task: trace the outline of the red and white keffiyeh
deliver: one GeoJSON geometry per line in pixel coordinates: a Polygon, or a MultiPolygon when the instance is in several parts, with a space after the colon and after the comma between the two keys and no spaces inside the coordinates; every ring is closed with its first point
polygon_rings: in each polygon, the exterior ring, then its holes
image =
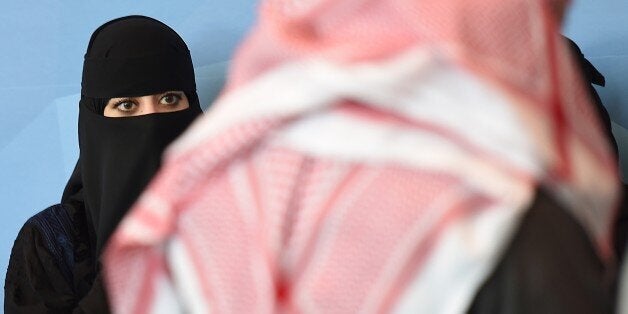
{"type": "Polygon", "coordinates": [[[104,257],[110,299],[115,313],[169,313],[183,309],[191,313],[458,313],[465,310],[501,255],[540,184],[550,189],[585,227],[602,258],[610,259],[610,227],[618,181],[611,151],[607,146],[586,93],[552,19],[548,0],[330,0],[308,1],[267,0],[261,4],[259,21],[235,57],[225,92],[207,115],[170,147],[161,172],[121,224],[104,257]]]}

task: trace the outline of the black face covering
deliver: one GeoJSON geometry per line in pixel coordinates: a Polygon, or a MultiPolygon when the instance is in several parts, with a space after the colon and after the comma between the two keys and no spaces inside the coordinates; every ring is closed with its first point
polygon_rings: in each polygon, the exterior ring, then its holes
{"type": "Polygon", "coordinates": [[[94,254],[99,255],[110,236],[122,218],[159,168],[162,154],[167,145],[182,133],[186,128],[201,112],[196,91],[193,68],[189,52],[185,43],[171,28],[154,19],[140,16],[130,16],[111,21],[98,28],[91,37],[84,62],[81,99],[79,109],[79,135],[80,157],[74,172],[65,189],[62,203],[84,206],[91,246],[94,254]],[[184,91],[191,107],[182,111],[117,118],[106,117],[102,115],[106,102],[109,98],[142,96],[160,93],[168,91],[184,91]]]}

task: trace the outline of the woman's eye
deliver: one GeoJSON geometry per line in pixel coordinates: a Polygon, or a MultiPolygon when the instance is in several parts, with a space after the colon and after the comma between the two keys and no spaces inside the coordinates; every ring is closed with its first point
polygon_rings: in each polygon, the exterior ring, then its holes
{"type": "Polygon", "coordinates": [[[168,95],[164,95],[160,100],[160,103],[164,105],[173,105],[178,103],[182,98],[180,95],[174,94],[166,94],[168,95]]]}
{"type": "Polygon", "coordinates": [[[129,101],[125,101],[120,103],[119,102],[116,106],[116,110],[117,109],[124,112],[129,112],[134,111],[137,105],[134,103],[129,101]]]}

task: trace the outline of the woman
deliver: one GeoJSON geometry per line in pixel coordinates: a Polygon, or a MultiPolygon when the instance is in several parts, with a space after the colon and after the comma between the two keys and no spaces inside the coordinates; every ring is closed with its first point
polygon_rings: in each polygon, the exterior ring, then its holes
{"type": "Polygon", "coordinates": [[[329,0],[311,1],[263,0],[258,21],[233,61],[226,91],[204,118],[171,146],[162,170],[113,236],[104,258],[112,305],[120,313],[140,313],[163,304],[183,304],[187,313],[578,313],[610,313],[613,260],[610,232],[618,186],[614,157],[600,127],[574,63],[558,31],[565,0],[329,0]]]}
{"type": "Polygon", "coordinates": [[[92,35],[85,55],[79,111],[79,136],[80,156],[74,171],[64,191],[60,204],[54,205],[29,219],[20,231],[13,247],[5,284],[5,313],[95,313],[108,312],[106,298],[101,282],[99,257],[110,235],[159,167],[162,152],[171,141],[181,134],[194,118],[201,114],[190,53],[185,43],[174,30],[157,20],[142,16],[126,16],[103,24],[92,35]]]}

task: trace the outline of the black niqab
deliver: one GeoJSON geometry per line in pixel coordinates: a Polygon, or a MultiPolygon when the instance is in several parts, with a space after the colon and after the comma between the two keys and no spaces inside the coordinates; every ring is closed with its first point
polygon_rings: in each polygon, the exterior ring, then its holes
{"type": "Polygon", "coordinates": [[[186,128],[201,112],[197,95],[190,53],[185,43],[173,29],[158,21],[144,16],[130,16],[113,20],[99,27],[91,37],[84,62],[81,98],[79,108],[79,135],[80,157],[74,172],[65,189],[62,203],[76,206],[77,201],[84,206],[92,250],[98,256],[117,225],[159,168],[162,154],[167,145],[182,133],[186,128]],[[102,111],[107,99],[118,97],[132,97],[161,93],[168,91],[184,91],[191,107],[182,111],[121,118],[104,117],[102,111]]]}

